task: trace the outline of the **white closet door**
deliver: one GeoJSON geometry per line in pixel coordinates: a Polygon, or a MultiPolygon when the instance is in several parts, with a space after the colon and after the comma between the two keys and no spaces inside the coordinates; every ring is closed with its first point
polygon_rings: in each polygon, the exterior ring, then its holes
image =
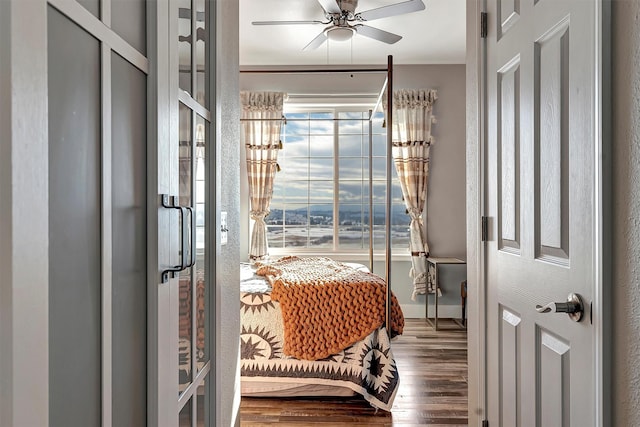
{"type": "Polygon", "coordinates": [[[148,222],[147,111],[148,93],[146,43],[147,4],[144,0],[110,1],[85,0],[80,2],[50,1],[47,7],[49,162],[49,422],[51,426],[102,426],[147,425],[150,378],[147,371],[149,336],[154,336],[156,325],[148,322],[148,252],[156,249],[148,247],[148,222]]]}

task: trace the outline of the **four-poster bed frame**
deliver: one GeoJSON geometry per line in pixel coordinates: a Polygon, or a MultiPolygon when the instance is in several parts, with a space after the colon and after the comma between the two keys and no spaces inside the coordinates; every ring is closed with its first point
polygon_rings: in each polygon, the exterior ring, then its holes
{"type": "Polygon", "coordinates": [[[386,143],[387,156],[386,161],[386,187],[385,214],[386,218],[385,225],[385,276],[386,288],[385,311],[385,324],[388,334],[391,335],[391,301],[392,297],[391,286],[391,216],[392,161],[392,124],[393,116],[392,111],[393,89],[393,55],[387,55],[387,68],[320,68],[316,69],[308,68],[295,70],[275,69],[271,70],[259,69],[240,70],[240,73],[269,74],[301,74],[366,73],[386,73],[386,77],[373,109],[369,110],[369,151],[368,155],[369,165],[369,254],[370,271],[373,271],[373,199],[372,188],[373,184],[372,141],[372,124],[373,112],[377,110],[386,94],[386,143]]]}
{"type": "MultiPolygon", "coordinates": [[[[242,73],[296,74],[319,73],[385,73],[386,79],[376,99],[375,107],[369,110],[369,272],[360,264],[341,263],[326,257],[307,257],[287,256],[265,262],[241,263],[240,303],[241,307],[241,395],[246,396],[292,397],[313,396],[345,396],[359,394],[375,408],[390,410],[399,385],[399,375],[391,348],[391,337],[402,333],[404,318],[399,302],[391,290],[391,233],[392,143],[393,59],[388,55],[387,68],[348,68],[283,70],[241,70],[242,73]],[[386,169],[385,278],[373,274],[373,157],[372,125],[373,113],[383,101],[387,103],[386,114],[387,157],[386,169]]],[[[248,114],[240,121],[259,121],[264,119],[248,114]]],[[[277,92],[255,92],[256,96],[274,96],[277,92]]],[[[287,120],[271,115],[266,120],[287,120]]]]}

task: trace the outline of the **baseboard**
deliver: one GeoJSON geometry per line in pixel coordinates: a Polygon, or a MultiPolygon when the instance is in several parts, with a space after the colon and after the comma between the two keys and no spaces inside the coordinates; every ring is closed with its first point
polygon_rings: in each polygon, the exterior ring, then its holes
{"type": "MultiPolygon", "coordinates": [[[[424,319],[426,314],[424,305],[414,304],[400,304],[405,318],[420,318],[424,319]]],[[[454,318],[459,319],[461,316],[461,309],[460,305],[439,305],[438,310],[438,318],[454,318]]],[[[430,304],[429,309],[429,316],[434,318],[435,312],[434,306],[430,304]]]]}

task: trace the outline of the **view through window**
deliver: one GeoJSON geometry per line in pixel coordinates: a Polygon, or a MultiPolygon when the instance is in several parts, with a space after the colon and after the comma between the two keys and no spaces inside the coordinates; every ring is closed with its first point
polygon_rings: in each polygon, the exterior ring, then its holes
{"type": "MultiPolygon", "coordinates": [[[[289,250],[356,251],[369,250],[369,113],[365,111],[326,111],[298,111],[285,113],[286,121],[282,131],[283,148],[277,156],[282,170],[276,174],[270,212],[266,219],[270,249],[285,248],[289,250]]],[[[372,122],[373,198],[374,250],[383,252],[385,245],[386,159],[386,129],[382,127],[382,113],[376,113],[372,122]]],[[[399,182],[392,166],[392,200],[391,229],[392,247],[407,249],[409,245],[409,218],[406,211],[399,182]]]]}

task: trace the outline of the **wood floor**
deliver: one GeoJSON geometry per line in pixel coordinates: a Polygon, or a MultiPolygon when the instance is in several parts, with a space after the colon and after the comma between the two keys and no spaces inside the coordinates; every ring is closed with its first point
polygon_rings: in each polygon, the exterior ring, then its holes
{"type": "MultiPolygon", "coordinates": [[[[404,334],[392,342],[392,348],[400,375],[400,385],[391,412],[376,410],[362,399],[296,399],[242,398],[240,409],[240,425],[250,427],[273,425],[288,426],[441,426],[467,426],[467,354],[466,331],[460,329],[435,331],[422,319],[406,319],[404,334]]],[[[455,323],[440,319],[439,327],[456,328],[455,323]]]]}

